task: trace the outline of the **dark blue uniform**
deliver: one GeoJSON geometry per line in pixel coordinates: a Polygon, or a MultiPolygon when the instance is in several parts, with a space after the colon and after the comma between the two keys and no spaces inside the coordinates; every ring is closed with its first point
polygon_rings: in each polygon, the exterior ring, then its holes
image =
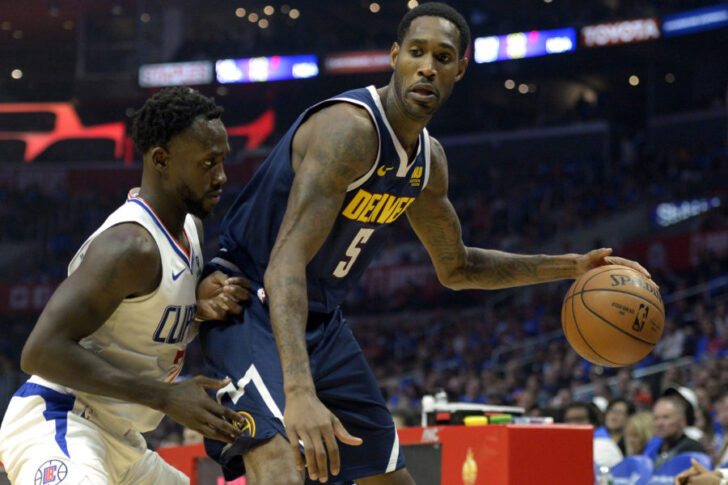
{"type": "MultiPolygon", "coordinates": [[[[388,122],[375,88],[371,86],[346,92],[309,108],[293,124],[240,195],[224,218],[220,253],[212,261],[209,269],[221,269],[228,273],[242,273],[253,282],[253,287],[262,287],[263,278],[285,211],[294,176],[291,160],[292,142],[297,129],[314,112],[333,103],[346,102],[365,108],[371,116],[379,136],[378,156],[370,170],[347,188],[347,195],[331,232],[306,269],[309,309],[306,335],[312,373],[318,397],[339,418],[350,433],[363,439],[362,446],[354,447],[340,443],[342,470],[337,480],[348,480],[393,471],[404,466],[393,423],[376,382],[351,331],[344,322],[339,307],[384,243],[394,221],[400,217],[427,184],[430,167],[430,143],[426,129],[420,134],[418,150],[411,163],[388,122]]],[[[243,437],[230,446],[214,441],[206,441],[208,453],[222,464],[228,478],[242,474],[241,454],[278,433],[285,435],[282,415],[285,404],[282,372],[263,291],[233,324],[202,324],[200,334],[205,356],[218,377],[232,376],[234,383],[218,392],[218,399],[243,415],[247,422],[243,437]]]]}

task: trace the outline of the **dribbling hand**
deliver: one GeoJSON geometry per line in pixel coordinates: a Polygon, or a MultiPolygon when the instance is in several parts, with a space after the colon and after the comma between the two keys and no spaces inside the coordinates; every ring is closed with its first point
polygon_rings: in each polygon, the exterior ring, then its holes
{"type": "Polygon", "coordinates": [[[289,440],[293,453],[296,468],[301,471],[308,467],[308,473],[311,480],[317,480],[324,483],[328,480],[328,462],[332,475],[338,475],[340,468],[340,457],[337,439],[346,444],[356,446],[361,445],[362,439],[349,434],[336,416],[324,406],[313,392],[299,392],[287,393],[284,420],[289,440]],[[303,443],[305,461],[300,451],[299,440],[303,443]]]}
{"type": "Polygon", "coordinates": [[[240,415],[210,398],[205,389],[219,389],[230,383],[230,379],[218,380],[202,376],[198,376],[181,382],[171,384],[166,388],[160,410],[177,422],[202,434],[206,437],[229,443],[233,442],[240,432],[232,423],[236,422],[243,425],[243,419],[240,415]]]}
{"type": "Polygon", "coordinates": [[[643,274],[648,278],[651,278],[650,273],[641,265],[637,262],[616,256],[612,256],[612,248],[602,248],[593,250],[579,257],[578,260],[577,277],[596,267],[612,264],[626,266],[631,268],[643,274]]]}

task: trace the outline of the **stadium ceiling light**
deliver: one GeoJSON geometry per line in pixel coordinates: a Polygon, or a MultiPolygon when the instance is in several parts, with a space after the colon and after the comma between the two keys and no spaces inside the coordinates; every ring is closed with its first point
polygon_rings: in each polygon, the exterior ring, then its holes
{"type": "Polygon", "coordinates": [[[379,12],[381,8],[380,4],[376,2],[372,2],[371,4],[370,2],[369,8],[370,12],[374,13],[378,13],[379,12]]]}
{"type": "Polygon", "coordinates": [[[271,5],[266,5],[263,10],[264,14],[268,16],[273,15],[275,11],[275,8],[271,5]]]}
{"type": "Polygon", "coordinates": [[[285,4],[281,6],[281,13],[288,15],[291,9],[291,8],[289,5],[285,4]]]}
{"type": "Polygon", "coordinates": [[[68,30],[72,30],[74,27],[74,22],[70,20],[67,20],[63,22],[63,29],[68,30]]]}
{"type": "Polygon", "coordinates": [[[11,30],[12,26],[12,23],[8,21],[2,21],[4,22],[0,23],[0,28],[5,31],[7,31],[11,30]]]}
{"type": "Polygon", "coordinates": [[[23,77],[23,73],[22,70],[18,69],[13,69],[11,72],[11,78],[17,80],[22,78],[23,77]]]}
{"type": "Polygon", "coordinates": [[[527,84],[523,83],[518,85],[518,92],[522,94],[527,94],[529,91],[529,87],[527,84]]]}
{"type": "Polygon", "coordinates": [[[235,9],[235,15],[239,18],[243,18],[245,17],[247,12],[245,8],[240,7],[235,9]]]}
{"type": "Polygon", "coordinates": [[[628,80],[628,81],[631,86],[635,86],[639,85],[640,81],[639,77],[636,75],[631,75],[628,80]]]}
{"type": "Polygon", "coordinates": [[[675,81],[675,77],[673,73],[667,73],[665,76],[665,81],[670,84],[674,83],[675,81]]]}
{"type": "Polygon", "coordinates": [[[507,79],[504,84],[504,87],[509,90],[511,90],[515,88],[515,81],[511,79],[507,79]]]}
{"type": "Polygon", "coordinates": [[[150,22],[151,18],[151,16],[149,13],[145,12],[141,14],[140,17],[141,22],[146,23],[150,22]]]}
{"type": "Polygon", "coordinates": [[[248,15],[248,20],[252,23],[256,23],[259,19],[258,13],[252,12],[248,15]]]}
{"type": "Polygon", "coordinates": [[[300,11],[297,9],[296,8],[292,8],[289,12],[289,17],[292,19],[296,19],[300,17],[300,11]]]}
{"type": "Polygon", "coordinates": [[[258,21],[258,25],[260,27],[258,28],[265,29],[269,26],[269,21],[266,19],[261,19],[258,21]]]}
{"type": "Polygon", "coordinates": [[[412,9],[418,6],[419,4],[418,0],[409,0],[407,3],[408,8],[411,9],[412,9]]]}
{"type": "Polygon", "coordinates": [[[17,40],[19,40],[23,38],[23,31],[18,29],[19,30],[15,30],[12,34],[12,37],[17,40]]]}

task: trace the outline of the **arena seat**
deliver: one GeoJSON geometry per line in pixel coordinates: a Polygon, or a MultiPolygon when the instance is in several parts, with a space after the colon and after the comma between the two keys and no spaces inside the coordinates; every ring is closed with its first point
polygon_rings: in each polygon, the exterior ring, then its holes
{"type": "Polygon", "coordinates": [[[653,462],[648,457],[641,455],[633,455],[625,458],[611,469],[614,485],[648,485],[653,471],[653,462]]]}
{"type": "Polygon", "coordinates": [[[666,462],[663,466],[656,470],[647,485],[672,484],[676,475],[692,466],[691,458],[693,458],[707,468],[712,469],[710,457],[706,453],[694,452],[685,452],[677,455],[666,462]]]}

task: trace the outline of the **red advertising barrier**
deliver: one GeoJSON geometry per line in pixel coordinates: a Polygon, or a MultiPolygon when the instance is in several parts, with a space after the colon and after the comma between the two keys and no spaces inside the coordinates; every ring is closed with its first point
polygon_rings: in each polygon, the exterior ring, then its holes
{"type": "MultiPolygon", "coordinates": [[[[547,484],[570,485],[586,485],[594,483],[593,458],[592,454],[593,430],[592,426],[568,425],[520,425],[510,425],[417,427],[400,429],[398,433],[407,461],[407,467],[418,484],[461,485],[540,485],[547,484]],[[439,476],[433,474],[430,469],[440,469],[439,476]]],[[[190,477],[190,485],[222,485],[226,483],[219,475],[219,466],[214,465],[206,456],[202,444],[158,449],[163,459],[190,477]],[[214,474],[204,468],[209,466],[215,466],[214,474]]],[[[241,478],[230,484],[244,485],[245,481],[241,478]]]]}
{"type": "Polygon", "coordinates": [[[700,260],[701,254],[712,253],[720,257],[728,254],[728,228],[696,232],[667,237],[650,239],[623,245],[620,251],[620,255],[643,262],[647,268],[670,268],[674,270],[686,270],[696,266],[700,260]]]}

